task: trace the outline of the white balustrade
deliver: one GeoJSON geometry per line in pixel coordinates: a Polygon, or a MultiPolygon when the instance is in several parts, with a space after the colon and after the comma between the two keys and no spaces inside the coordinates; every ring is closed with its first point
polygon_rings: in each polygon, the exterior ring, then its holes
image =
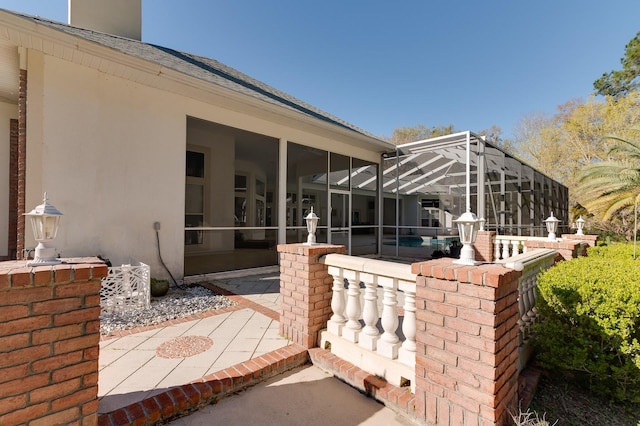
{"type": "Polygon", "coordinates": [[[494,248],[494,261],[510,259],[511,258],[518,255],[527,253],[526,241],[535,240],[544,240],[544,238],[539,237],[517,236],[496,235],[493,240],[494,248]]]}
{"type": "Polygon", "coordinates": [[[416,336],[415,274],[412,274],[410,265],[330,253],[323,258],[323,262],[329,266],[328,271],[333,277],[333,292],[331,306],[333,313],[326,329],[333,334],[381,356],[411,366],[415,366],[416,336]],[[399,308],[403,308],[402,330],[403,340],[398,336],[400,320],[398,313],[399,308]],[[345,293],[344,280],[348,281],[348,287],[345,293]],[[398,303],[399,298],[403,301],[402,306],[398,303]],[[364,288],[359,285],[362,281],[364,288]]]}
{"type": "Polygon", "coordinates": [[[362,310],[360,303],[360,286],[359,271],[348,270],[344,270],[343,273],[348,282],[346,313],[347,317],[347,322],[343,331],[343,337],[355,343],[358,343],[358,336],[362,327],[360,323],[360,318],[362,310]]]}
{"type": "Polygon", "coordinates": [[[515,267],[522,272],[518,285],[518,297],[519,315],[518,319],[520,351],[519,368],[523,368],[526,364],[532,350],[529,340],[531,329],[537,318],[536,299],[536,289],[537,279],[541,271],[548,269],[554,262],[556,251],[551,249],[534,249],[527,253],[522,254],[510,257],[506,263],[504,260],[498,262],[508,267],[515,267]]]}
{"type": "Polygon", "coordinates": [[[342,329],[346,321],[344,314],[345,307],[344,298],[344,280],[342,267],[340,268],[329,266],[329,274],[333,276],[333,281],[331,307],[333,313],[327,325],[327,329],[334,334],[338,336],[342,336],[342,329]]]}

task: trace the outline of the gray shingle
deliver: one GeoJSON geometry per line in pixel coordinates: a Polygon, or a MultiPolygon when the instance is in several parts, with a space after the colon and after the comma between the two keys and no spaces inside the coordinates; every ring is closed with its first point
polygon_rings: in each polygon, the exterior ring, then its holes
{"type": "Polygon", "coordinates": [[[330,123],[379,140],[380,138],[330,114],[221,63],[213,59],[135,40],[76,27],[42,18],[5,10],[6,12],[42,25],[110,48],[130,56],[139,58],[160,65],[211,84],[217,85],[279,106],[294,110],[305,115],[330,123]]]}

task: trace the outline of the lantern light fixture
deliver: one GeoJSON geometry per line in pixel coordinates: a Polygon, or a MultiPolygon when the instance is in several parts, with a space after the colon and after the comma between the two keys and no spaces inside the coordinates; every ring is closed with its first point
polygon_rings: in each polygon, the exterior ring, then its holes
{"type": "Polygon", "coordinates": [[[311,206],[310,212],[305,218],[307,228],[308,232],[308,236],[305,245],[312,245],[316,244],[316,235],[317,225],[320,218],[315,214],[313,210],[313,206],[311,206]]]}
{"type": "Polygon", "coordinates": [[[543,221],[545,222],[548,233],[548,240],[551,241],[555,241],[556,239],[556,233],[558,225],[558,223],[561,221],[554,217],[553,212],[551,212],[550,216],[546,219],[543,221]]]}
{"type": "Polygon", "coordinates": [[[584,235],[583,230],[585,222],[584,218],[583,220],[581,215],[576,221],[576,225],[577,229],[576,235],[584,235]]]}
{"type": "Polygon", "coordinates": [[[62,214],[59,210],[52,205],[48,203],[47,193],[45,191],[43,200],[43,204],[36,206],[31,212],[23,214],[30,219],[33,231],[34,239],[38,242],[33,260],[27,263],[27,266],[44,266],[62,263],[57,257],[56,249],[50,243],[56,236],[62,214]]]}
{"type": "Polygon", "coordinates": [[[453,263],[472,266],[480,264],[482,262],[475,261],[475,252],[473,247],[480,227],[480,222],[474,213],[469,210],[464,213],[457,219],[453,221],[458,225],[460,239],[463,246],[460,253],[460,258],[453,261],[453,263]]]}

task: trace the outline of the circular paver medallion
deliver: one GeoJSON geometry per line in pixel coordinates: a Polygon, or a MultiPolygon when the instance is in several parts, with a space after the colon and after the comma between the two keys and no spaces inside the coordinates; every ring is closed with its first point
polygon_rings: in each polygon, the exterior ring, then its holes
{"type": "Polygon", "coordinates": [[[156,348],[156,356],[170,359],[188,357],[193,356],[201,353],[209,349],[213,345],[213,341],[211,338],[204,336],[181,336],[165,342],[156,348]]]}

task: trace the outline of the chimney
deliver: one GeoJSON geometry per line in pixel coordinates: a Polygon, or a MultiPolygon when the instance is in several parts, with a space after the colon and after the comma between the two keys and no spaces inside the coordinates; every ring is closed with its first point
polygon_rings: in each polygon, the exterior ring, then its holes
{"type": "Polygon", "coordinates": [[[97,31],[132,39],[141,40],[141,0],[68,0],[68,23],[73,26],[97,31]]]}

